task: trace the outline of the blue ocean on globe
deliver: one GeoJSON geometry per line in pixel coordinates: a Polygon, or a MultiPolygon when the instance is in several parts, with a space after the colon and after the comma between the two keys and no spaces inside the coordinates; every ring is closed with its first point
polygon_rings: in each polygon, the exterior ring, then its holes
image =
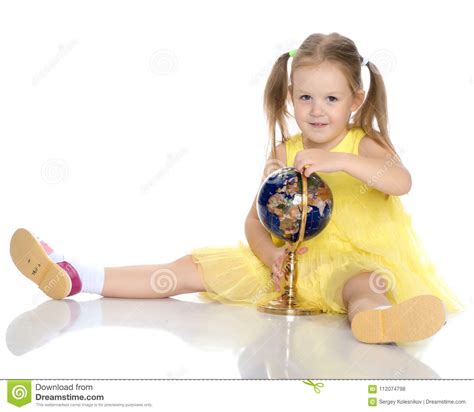
{"type": "MultiPolygon", "coordinates": [[[[303,198],[302,193],[302,174],[293,167],[286,167],[277,170],[270,174],[262,183],[257,196],[256,208],[260,220],[267,230],[280,239],[293,243],[298,240],[301,223],[303,198]]],[[[304,233],[304,240],[309,240],[321,232],[329,222],[333,207],[333,198],[330,188],[316,173],[312,173],[307,179],[307,218],[304,233]]]]}

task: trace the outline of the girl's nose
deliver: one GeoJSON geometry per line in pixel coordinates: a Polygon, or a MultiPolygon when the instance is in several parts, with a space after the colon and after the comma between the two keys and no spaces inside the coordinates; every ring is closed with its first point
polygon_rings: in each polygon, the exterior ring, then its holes
{"type": "Polygon", "coordinates": [[[314,103],[311,108],[311,114],[316,115],[321,115],[323,113],[322,109],[321,104],[317,103],[314,103]]]}

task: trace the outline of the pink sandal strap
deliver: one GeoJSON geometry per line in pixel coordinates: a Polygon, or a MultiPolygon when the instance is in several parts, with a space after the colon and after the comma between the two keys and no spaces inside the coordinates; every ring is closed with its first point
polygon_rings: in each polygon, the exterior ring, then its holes
{"type": "Polygon", "coordinates": [[[67,261],[63,261],[61,262],[57,262],[57,263],[60,267],[64,269],[71,279],[71,284],[72,284],[70,293],[66,296],[71,296],[76,294],[80,292],[82,287],[82,283],[78,273],[74,267],[68,262],[67,261]]]}

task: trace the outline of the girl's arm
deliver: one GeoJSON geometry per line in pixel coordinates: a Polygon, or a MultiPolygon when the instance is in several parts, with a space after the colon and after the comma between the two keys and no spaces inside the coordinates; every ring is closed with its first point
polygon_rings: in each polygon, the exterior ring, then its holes
{"type": "MultiPolygon", "coordinates": [[[[256,197],[255,197],[245,222],[245,234],[249,245],[253,252],[267,267],[271,268],[276,254],[281,250],[272,241],[270,233],[265,228],[260,221],[256,209],[256,197]]],[[[284,143],[281,143],[276,146],[276,161],[272,159],[267,159],[261,183],[263,182],[269,173],[276,168],[286,166],[286,147],[284,143]]]]}
{"type": "Polygon", "coordinates": [[[281,249],[273,244],[270,233],[267,231],[258,218],[255,208],[255,200],[245,222],[245,234],[249,245],[255,255],[269,268],[272,266],[275,254],[281,249]]]}
{"type": "Polygon", "coordinates": [[[409,192],[411,188],[412,182],[410,173],[402,164],[398,156],[392,155],[386,150],[370,139],[364,137],[360,144],[359,155],[355,155],[350,153],[338,153],[342,156],[341,161],[341,169],[347,173],[380,191],[390,195],[400,196],[409,192]]]}

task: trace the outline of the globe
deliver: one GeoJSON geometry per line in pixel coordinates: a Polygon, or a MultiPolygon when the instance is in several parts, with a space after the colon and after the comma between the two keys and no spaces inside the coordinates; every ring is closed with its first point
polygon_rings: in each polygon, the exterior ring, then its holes
{"type": "MultiPolygon", "coordinates": [[[[298,240],[302,218],[303,197],[302,190],[302,174],[293,167],[286,167],[277,170],[270,174],[262,183],[258,193],[256,205],[258,217],[265,228],[277,237],[285,241],[294,243],[298,240]]],[[[309,240],[321,232],[329,222],[333,207],[333,198],[330,188],[316,173],[312,173],[307,179],[307,217],[303,240],[309,240]]]]}

